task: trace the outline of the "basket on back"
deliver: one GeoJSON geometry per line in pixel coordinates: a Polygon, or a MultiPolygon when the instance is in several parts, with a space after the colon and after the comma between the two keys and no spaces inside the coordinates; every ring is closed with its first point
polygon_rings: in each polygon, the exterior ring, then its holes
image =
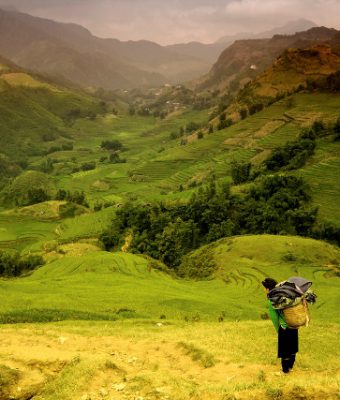
{"type": "Polygon", "coordinates": [[[303,301],[298,304],[294,306],[285,308],[283,310],[284,318],[289,328],[298,328],[304,326],[308,326],[310,320],[310,316],[307,303],[303,301]]]}
{"type": "Polygon", "coordinates": [[[274,309],[281,310],[283,313],[285,321],[290,328],[298,328],[304,326],[308,326],[310,320],[310,316],[307,302],[314,303],[316,298],[316,296],[310,288],[312,282],[306,279],[299,277],[291,277],[286,281],[279,283],[269,292],[268,296],[272,304],[274,309]]]}

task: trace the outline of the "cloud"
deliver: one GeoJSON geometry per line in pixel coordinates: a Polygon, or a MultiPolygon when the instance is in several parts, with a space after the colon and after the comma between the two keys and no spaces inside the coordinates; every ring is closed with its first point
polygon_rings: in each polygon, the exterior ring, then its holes
{"type": "Polygon", "coordinates": [[[224,9],[224,13],[227,19],[234,20],[241,24],[248,22],[249,26],[259,27],[259,22],[268,25],[269,20],[272,24],[276,21],[278,23],[301,18],[310,19],[319,24],[323,25],[338,27],[340,26],[340,0],[260,0],[233,0],[226,5],[224,9]]]}
{"type": "MultiPolygon", "coordinates": [[[[113,37],[125,40],[149,39],[164,44],[197,40],[205,42],[211,42],[224,35],[247,31],[258,32],[284,25],[288,21],[304,18],[312,20],[318,24],[340,28],[340,0],[7,0],[12,5],[25,12],[65,22],[73,22],[83,25],[96,35],[103,37],[113,37]]],[[[6,0],[0,0],[3,4],[6,0]]]]}

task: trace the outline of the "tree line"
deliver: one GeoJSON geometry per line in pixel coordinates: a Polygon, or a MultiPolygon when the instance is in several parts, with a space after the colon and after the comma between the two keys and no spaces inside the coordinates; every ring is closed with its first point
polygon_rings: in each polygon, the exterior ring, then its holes
{"type": "Polygon", "coordinates": [[[16,277],[21,275],[22,273],[30,271],[34,269],[38,266],[40,266],[45,263],[42,257],[37,255],[32,255],[22,256],[17,253],[11,253],[0,250],[0,276],[5,277],[16,277]]]}
{"type": "Polygon", "coordinates": [[[237,235],[266,233],[311,236],[317,213],[317,209],[310,206],[311,199],[308,186],[302,179],[293,176],[276,174],[265,176],[251,186],[250,190],[244,195],[237,195],[231,194],[229,185],[218,185],[215,181],[211,181],[208,185],[200,188],[187,203],[159,203],[137,204],[127,203],[118,210],[111,227],[100,236],[107,250],[122,246],[127,235],[131,234],[132,239],[129,248],[131,252],[146,254],[165,263],[168,267],[178,270],[182,259],[189,252],[203,245],[228,236],[237,235]]]}

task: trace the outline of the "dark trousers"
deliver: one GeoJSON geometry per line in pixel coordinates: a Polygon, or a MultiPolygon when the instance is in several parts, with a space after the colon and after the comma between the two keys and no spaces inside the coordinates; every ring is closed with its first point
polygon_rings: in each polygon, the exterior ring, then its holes
{"type": "Polygon", "coordinates": [[[284,329],[280,326],[278,334],[278,357],[281,358],[282,371],[285,373],[289,372],[290,369],[292,369],[295,362],[295,357],[298,350],[298,330],[289,328],[284,329]]]}
{"type": "Polygon", "coordinates": [[[288,358],[282,358],[281,360],[282,370],[284,373],[288,373],[290,369],[292,369],[295,362],[295,355],[296,354],[292,355],[288,358]]]}

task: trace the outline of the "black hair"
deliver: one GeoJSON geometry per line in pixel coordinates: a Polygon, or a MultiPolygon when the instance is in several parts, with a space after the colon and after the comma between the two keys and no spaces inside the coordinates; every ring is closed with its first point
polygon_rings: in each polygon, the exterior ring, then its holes
{"type": "Polygon", "coordinates": [[[275,279],[271,278],[266,278],[261,282],[263,286],[267,289],[271,290],[277,285],[277,281],[275,279]]]}

